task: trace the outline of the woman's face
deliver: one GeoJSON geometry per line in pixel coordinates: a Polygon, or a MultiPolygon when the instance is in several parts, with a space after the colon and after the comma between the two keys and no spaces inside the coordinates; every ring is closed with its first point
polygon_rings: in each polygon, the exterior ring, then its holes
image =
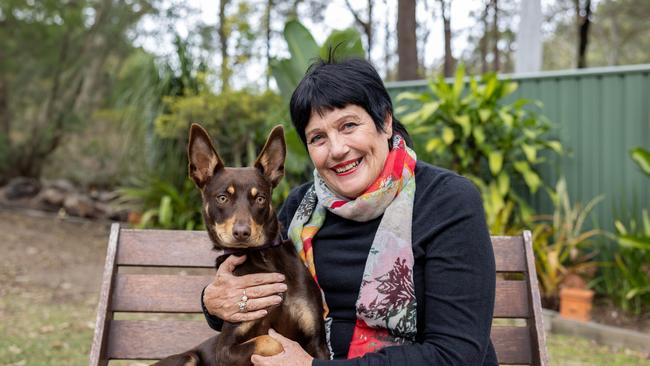
{"type": "Polygon", "coordinates": [[[305,129],[308,152],[314,165],[330,189],[345,197],[356,198],[366,190],[377,178],[382,170],[389,151],[388,141],[392,135],[392,116],[388,115],[384,124],[384,132],[378,131],[371,117],[362,107],[355,105],[349,105],[343,108],[326,111],[322,117],[317,113],[313,113],[305,129]]]}

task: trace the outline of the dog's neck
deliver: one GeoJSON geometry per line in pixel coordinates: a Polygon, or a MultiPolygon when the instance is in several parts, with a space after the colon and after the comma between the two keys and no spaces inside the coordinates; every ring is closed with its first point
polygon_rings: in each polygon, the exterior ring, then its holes
{"type": "Polygon", "coordinates": [[[217,260],[222,257],[226,257],[230,255],[234,255],[239,256],[248,254],[280,246],[283,242],[280,234],[278,234],[274,240],[266,243],[262,246],[246,248],[225,248],[222,254],[218,258],[217,260]]]}

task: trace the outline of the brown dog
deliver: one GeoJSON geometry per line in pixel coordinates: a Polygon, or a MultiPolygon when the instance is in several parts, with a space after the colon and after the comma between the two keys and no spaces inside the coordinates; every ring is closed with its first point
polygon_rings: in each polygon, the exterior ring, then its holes
{"type": "Polygon", "coordinates": [[[271,193],[284,174],[284,164],[286,149],[282,126],[275,126],[253,167],[239,168],[226,168],[213,146],[207,132],[199,125],[193,124],[190,131],[188,152],[189,160],[189,174],[202,193],[204,222],[215,248],[226,253],[217,259],[217,268],[229,254],[247,254],[247,260],[235,269],[234,274],[238,276],[254,273],[275,272],[284,274],[288,288],[281,304],[270,309],[265,318],[234,324],[224,322],[221,334],[209,339],[193,350],[161,360],[157,365],[210,365],[229,366],[250,365],[251,354],[272,355],[282,352],[282,346],[274,339],[267,335],[270,328],[297,342],[313,357],[323,359],[329,358],[326,344],[322,302],[320,291],[306,268],[299,258],[291,242],[280,240],[280,229],[276,214],[271,205],[271,193]]]}

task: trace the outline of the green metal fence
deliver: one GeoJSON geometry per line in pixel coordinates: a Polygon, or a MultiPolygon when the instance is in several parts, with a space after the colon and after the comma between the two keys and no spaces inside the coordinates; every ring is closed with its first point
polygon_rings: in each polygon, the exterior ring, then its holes
{"type": "MultiPolygon", "coordinates": [[[[604,199],[594,211],[593,217],[600,228],[612,229],[615,218],[640,212],[641,207],[650,207],[650,179],[644,176],[629,157],[628,150],[638,145],[650,150],[650,64],[632,66],[599,68],[518,75],[504,75],[500,77],[518,81],[519,87],[512,97],[540,100],[543,104],[542,113],[556,125],[556,133],[568,151],[566,156],[551,162],[542,172],[543,180],[553,185],[561,174],[566,177],[571,199],[584,203],[599,195],[604,195],[604,199]]],[[[390,82],[386,85],[393,99],[402,91],[424,91],[427,87],[427,81],[410,81],[406,82],[390,82]]],[[[531,202],[539,213],[552,213],[550,201],[543,195],[536,195],[531,202]]]]}

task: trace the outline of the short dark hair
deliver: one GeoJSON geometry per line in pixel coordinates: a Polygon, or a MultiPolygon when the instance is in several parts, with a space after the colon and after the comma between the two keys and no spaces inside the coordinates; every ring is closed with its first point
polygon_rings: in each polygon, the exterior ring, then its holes
{"type": "Polygon", "coordinates": [[[290,102],[290,113],[292,122],[302,141],[306,145],[305,129],[314,111],[322,115],[327,111],[343,108],[349,105],[357,105],[364,109],[371,117],[378,131],[384,131],[384,122],[388,113],[393,117],[393,133],[397,132],[402,135],[408,146],[412,147],[412,141],[405,127],[395,118],[391,99],[379,75],[371,63],[363,59],[351,58],[337,63],[331,56],[329,60],[318,59],[311,65],[293,93],[290,102]]]}

